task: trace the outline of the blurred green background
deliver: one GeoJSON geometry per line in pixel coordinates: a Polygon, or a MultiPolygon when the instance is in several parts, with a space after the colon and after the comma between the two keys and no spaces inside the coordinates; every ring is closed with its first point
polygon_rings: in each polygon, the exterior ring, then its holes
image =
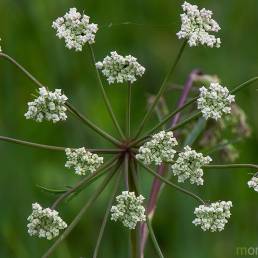
{"type": "MultiPolygon", "coordinates": [[[[81,54],[66,49],[63,42],[56,37],[51,25],[53,20],[62,15],[71,7],[75,7],[91,16],[91,21],[100,24],[100,29],[97,34],[95,48],[97,59],[101,60],[110,50],[116,50],[122,54],[130,54],[137,56],[139,60],[147,69],[144,78],[138,81],[133,89],[133,129],[139,123],[146,109],[146,101],[148,94],[157,92],[168,65],[175,56],[181,44],[175,35],[180,25],[181,1],[132,0],[128,1],[106,0],[71,1],[65,0],[0,0],[0,30],[1,44],[4,51],[14,57],[42,82],[50,88],[62,88],[72,103],[97,124],[111,133],[116,135],[101,98],[87,48],[81,54]],[[134,23],[129,25],[121,24],[126,22],[134,23]]],[[[236,256],[236,247],[258,247],[258,194],[247,188],[248,169],[207,172],[205,186],[198,188],[187,185],[207,200],[232,200],[234,204],[232,218],[223,233],[205,233],[192,226],[193,212],[196,202],[181,194],[167,188],[163,193],[154,222],[156,234],[166,257],[173,258],[189,257],[194,258],[219,258],[236,256]]],[[[37,184],[59,189],[74,183],[79,179],[64,167],[65,158],[63,153],[41,150],[0,142],[0,160],[1,164],[0,183],[1,192],[0,197],[1,208],[0,215],[0,257],[39,257],[50,246],[50,242],[29,237],[26,231],[26,219],[31,211],[31,203],[37,201],[46,206],[50,206],[55,197],[39,189],[37,184]]],[[[221,78],[222,82],[230,88],[258,74],[258,0],[233,0],[221,1],[211,0],[209,1],[191,1],[214,11],[216,19],[221,26],[222,47],[218,49],[198,48],[187,48],[177,69],[173,82],[183,84],[190,71],[195,68],[201,68],[205,73],[216,74],[221,78]]],[[[45,144],[76,147],[85,146],[92,148],[108,146],[106,142],[70,115],[67,122],[56,124],[44,123],[40,124],[25,120],[26,103],[32,98],[30,94],[34,92],[35,86],[29,81],[14,67],[4,60],[0,60],[0,135],[8,136],[45,144]]],[[[110,190],[108,189],[70,235],[60,246],[53,256],[62,258],[91,257],[110,190]]],[[[253,133],[249,139],[236,145],[240,154],[239,162],[257,163],[258,129],[257,103],[258,93],[257,84],[237,95],[237,101],[247,114],[253,133]]],[[[120,224],[109,223],[104,236],[99,257],[127,258],[128,233],[120,224]]],[[[95,189],[96,185],[91,187],[67,204],[59,206],[62,217],[69,223],[83,204],[95,189]]],[[[124,107],[126,92],[126,87],[114,85],[106,87],[119,121],[124,124],[124,107]]],[[[179,93],[171,91],[169,98],[170,109],[175,107],[179,93]]],[[[145,191],[148,192],[151,180],[142,170],[145,191]]],[[[148,243],[146,257],[156,257],[153,247],[148,243]]]]}

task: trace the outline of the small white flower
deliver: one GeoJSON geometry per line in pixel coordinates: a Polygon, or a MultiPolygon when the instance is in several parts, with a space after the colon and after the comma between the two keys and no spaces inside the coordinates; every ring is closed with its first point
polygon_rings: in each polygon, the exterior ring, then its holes
{"type": "Polygon", "coordinates": [[[91,44],[95,43],[95,34],[98,30],[98,24],[89,23],[90,17],[84,14],[79,13],[76,8],[72,8],[62,17],[57,18],[53,23],[52,26],[57,32],[57,37],[61,39],[64,38],[67,49],[74,49],[77,51],[82,51],[82,47],[87,43],[91,44]]]}
{"type": "Polygon", "coordinates": [[[200,226],[203,231],[212,231],[210,232],[222,231],[227,223],[231,215],[230,210],[232,206],[232,202],[231,201],[225,202],[226,201],[221,201],[219,202],[212,203],[209,205],[200,205],[199,207],[195,208],[194,214],[196,215],[196,219],[194,219],[192,223],[196,226],[200,226]]]}
{"type": "Polygon", "coordinates": [[[111,220],[116,221],[121,221],[125,227],[127,227],[130,229],[135,229],[136,226],[138,222],[142,222],[146,220],[145,211],[145,209],[143,205],[142,205],[144,198],[141,194],[137,197],[136,197],[134,192],[123,191],[122,194],[116,197],[116,205],[111,207],[111,220]]]}
{"type": "Polygon", "coordinates": [[[75,174],[80,175],[84,175],[89,172],[90,173],[92,173],[96,171],[103,163],[103,157],[100,157],[96,154],[94,154],[88,151],[83,147],[82,148],[74,149],[66,148],[65,150],[67,158],[67,163],[66,161],[65,167],[69,168],[74,167],[75,173],[75,174]]]}
{"type": "MultiPolygon", "coordinates": [[[[0,52],[2,52],[2,49],[0,44],[0,52]]],[[[0,41],[1,43],[1,39],[0,37],[0,41]]]]}
{"type": "Polygon", "coordinates": [[[67,225],[62,219],[57,211],[47,208],[43,209],[40,204],[36,203],[32,203],[32,213],[27,219],[29,222],[27,226],[29,235],[33,236],[37,236],[40,238],[45,238],[49,240],[53,239],[59,235],[59,231],[64,229],[68,226],[67,225]]]}
{"type": "Polygon", "coordinates": [[[178,158],[175,163],[171,166],[173,174],[178,177],[178,182],[183,182],[188,179],[189,179],[191,184],[203,185],[204,180],[203,179],[203,173],[202,166],[208,164],[213,160],[208,156],[204,157],[202,153],[198,153],[194,150],[192,150],[189,146],[185,146],[187,147],[184,147],[184,152],[179,153],[178,158]]]}
{"type": "Polygon", "coordinates": [[[257,175],[254,175],[251,179],[247,184],[248,184],[249,188],[253,188],[257,193],[258,191],[258,179],[257,175]]]}
{"type": "Polygon", "coordinates": [[[124,57],[120,55],[115,51],[114,51],[110,53],[110,56],[105,57],[103,61],[101,62],[97,62],[96,64],[96,68],[102,71],[103,75],[107,78],[108,83],[111,84],[116,82],[119,83],[128,82],[132,84],[133,83],[137,80],[137,77],[142,77],[145,71],[145,68],[137,62],[137,58],[134,57],[130,55],[128,55],[124,57]]]}
{"type": "Polygon", "coordinates": [[[64,95],[62,94],[60,89],[55,89],[55,91],[53,92],[49,91],[44,87],[40,88],[39,89],[39,97],[34,100],[35,101],[29,102],[28,103],[28,110],[25,114],[26,119],[32,119],[36,121],[37,122],[41,122],[44,120],[51,121],[54,123],[61,121],[63,121],[67,119],[66,110],[65,104],[68,98],[64,95]]]}
{"type": "Polygon", "coordinates": [[[201,45],[206,45],[209,47],[220,47],[221,42],[220,38],[216,38],[214,35],[208,34],[211,32],[219,32],[220,28],[217,22],[212,19],[213,12],[209,10],[204,9],[199,10],[197,5],[192,5],[189,3],[185,2],[182,6],[184,13],[180,15],[182,24],[181,25],[181,30],[176,34],[180,40],[181,38],[186,39],[190,47],[201,45]]]}
{"type": "Polygon", "coordinates": [[[209,88],[201,87],[200,89],[200,93],[199,97],[197,101],[197,107],[202,113],[205,119],[212,118],[216,120],[217,120],[222,117],[223,114],[227,114],[231,113],[231,103],[235,103],[235,97],[234,95],[230,95],[229,90],[225,87],[222,86],[218,83],[211,83],[209,88]]]}
{"type": "Polygon", "coordinates": [[[137,159],[142,161],[147,165],[154,163],[155,165],[159,165],[163,162],[172,162],[174,156],[176,152],[173,148],[178,144],[176,138],[173,137],[173,132],[171,131],[167,132],[163,131],[160,131],[160,132],[152,136],[151,140],[147,142],[142,146],[139,149],[139,154],[135,155],[137,159]]]}

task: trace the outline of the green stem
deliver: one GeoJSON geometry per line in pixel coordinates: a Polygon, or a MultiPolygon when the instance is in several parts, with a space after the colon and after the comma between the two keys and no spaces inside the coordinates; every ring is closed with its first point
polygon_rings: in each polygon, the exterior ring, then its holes
{"type": "Polygon", "coordinates": [[[159,128],[165,124],[174,116],[193,103],[197,100],[197,97],[192,99],[182,106],[183,107],[178,108],[171,113],[166,116],[165,115],[165,119],[164,117],[163,120],[150,130],[146,133],[146,135],[150,135],[154,132],[159,128]]]}
{"type": "Polygon", "coordinates": [[[13,64],[29,78],[29,79],[40,87],[46,87],[41,83],[30,73],[21,65],[14,59],[8,55],[2,52],[0,52],[0,57],[2,57],[6,59],[8,61],[13,64]]]}
{"type": "Polygon", "coordinates": [[[235,87],[231,92],[231,94],[234,94],[241,90],[243,88],[247,86],[248,86],[256,81],[258,81],[258,77],[254,77],[245,82],[235,87]]]}
{"type": "Polygon", "coordinates": [[[167,83],[170,77],[173,73],[180,59],[185,48],[187,42],[185,41],[181,47],[174,62],[172,64],[167,74],[164,79],[157,95],[156,96],[154,101],[150,108],[146,113],[140,125],[135,137],[136,138],[140,135],[145,124],[149,118],[158,102],[160,98],[163,94],[165,91],[167,87],[167,83]]]}
{"type": "Polygon", "coordinates": [[[114,163],[116,159],[116,157],[115,157],[106,163],[94,173],[86,177],[85,177],[81,180],[74,186],[68,190],[58,197],[54,203],[52,204],[51,208],[54,209],[63,201],[72,194],[76,192],[78,193],[80,191],[95,181],[103,175],[111,168],[114,166],[114,163]]]}
{"type": "Polygon", "coordinates": [[[163,255],[158,243],[153,230],[151,223],[147,215],[146,217],[146,222],[150,235],[152,242],[157,253],[160,258],[164,258],[164,255],[163,255]]]}
{"type": "Polygon", "coordinates": [[[99,249],[100,248],[101,240],[102,240],[105,229],[109,215],[111,207],[115,198],[115,196],[117,192],[122,173],[120,171],[120,173],[117,177],[117,179],[115,183],[114,189],[113,191],[107,207],[103,220],[101,226],[97,241],[94,252],[93,257],[93,258],[97,258],[99,249]]]}
{"type": "MultiPolygon", "coordinates": [[[[201,112],[198,112],[196,113],[183,121],[174,126],[167,129],[166,131],[174,131],[180,128],[193,120],[197,118],[201,115],[201,112]]],[[[131,146],[137,146],[137,145],[142,143],[150,137],[151,137],[151,135],[147,135],[143,137],[138,139],[138,140],[134,141],[129,145],[131,146]]]]}
{"type": "MultiPolygon", "coordinates": [[[[140,256],[139,241],[138,232],[139,234],[138,225],[137,228],[133,230],[130,231],[131,252],[131,257],[134,258],[139,258],[140,256]]],[[[131,165],[129,167],[129,158],[128,154],[126,154],[125,159],[125,172],[126,170],[129,177],[128,179],[129,185],[129,191],[137,193],[135,194],[137,195],[138,193],[137,184],[135,180],[134,181],[134,176],[132,172],[131,165]]]]}
{"type": "Polygon", "coordinates": [[[105,90],[100,76],[99,71],[96,67],[96,60],[95,55],[93,49],[94,48],[90,45],[89,44],[90,54],[91,52],[91,57],[93,64],[94,67],[96,72],[97,78],[101,91],[106,107],[111,118],[118,132],[123,139],[125,138],[123,131],[122,131],[116,118],[109,100],[105,90]]]}
{"type": "Polygon", "coordinates": [[[129,138],[130,136],[130,135],[131,127],[130,129],[131,123],[131,101],[132,87],[131,89],[132,85],[130,84],[129,84],[127,86],[127,101],[126,118],[126,133],[129,138]]]}
{"type": "MultiPolygon", "coordinates": [[[[40,144],[26,141],[8,137],[4,136],[0,136],[0,141],[10,142],[13,143],[27,146],[32,147],[44,149],[48,150],[61,151],[65,151],[66,148],[69,148],[67,147],[63,147],[48,145],[40,144]]],[[[87,147],[87,150],[93,153],[108,154],[116,154],[120,152],[120,150],[118,149],[97,149],[88,149],[87,147]]],[[[70,149],[74,149],[76,148],[72,148],[70,149]]]]}
{"type": "Polygon", "coordinates": [[[13,138],[2,136],[0,136],[0,140],[2,141],[9,142],[17,144],[29,146],[31,147],[45,149],[50,150],[61,151],[65,151],[66,148],[64,147],[53,146],[40,144],[26,141],[20,140],[13,138]]]}
{"type": "Polygon", "coordinates": [[[85,204],[77,215],[71,223],[63,233],[47,251],[42,257],[42,258],[46,258],[50,256],[64,239],[65,239],[78,223],[81,219],[85,212],[90,208],[92,204],[94,204],[97,199],[106,187],[117,170],[118,168],[118,166],[117,166],[113,173],[107,176],[103,183],[100,186],[91,196],[91,197],[85,204]]]}
{"type": "Polygon", "coordinates": [[[114,144],[118,146],[120,145],[120,142],[112,136],[107,133],[98,127],[84,116],[78,111],[70,104],[66,103],[68,104],[66,104],[70,111],[74,114],[84,123],[100,135],[114,144]]]}
{"type": "Polygon", "coordinates": [[[203,166],[203,168],[210,169],[217,168],[215,169],[231,168],[248,168],[257,169],[258,171],[258,165],[252,164],[222,164],[220,165],[207,165],[203,166]]]}
{"type": "Polygon", "coordinates": [[[193,193],[173,183],[165,178],[161,176],[152,169],[146,166],[145,165],[144,163],[138,160],[136,161],[148,172],[158,178],[162,181],[168,185],[185,194],[193,198],[203,204],[205,203],[200,197],[193,193]]]}

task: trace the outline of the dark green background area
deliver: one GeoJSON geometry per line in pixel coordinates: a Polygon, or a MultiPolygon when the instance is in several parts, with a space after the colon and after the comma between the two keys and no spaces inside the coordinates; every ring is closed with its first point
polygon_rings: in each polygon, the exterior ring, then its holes
{"type": "MultiPolygon", "coordinates": [[[[157,91],[169,64],[175,57],[181,43],[175,35],[180,25],[181,1],[133,0],[128,1],[108,0],[69,1],[65,0],[0,0],[0,30],[1,44],[4,51],[14,57],[42,82],[51,89],[62,88],[72,103],[97,124],[114,135],[116,134],[101,98],[87,48],[80,54],[66,49],[63,42],[56,37],[51,25],[53,20],[62,15],[71,7],[75,7],[91,16],[91,21],[99,24],[100,29],[97,34],[95,47],[97,59],[101,60],[110,50],[116,50],[123,55],[132,53],[146,68],[146,75],[136,83],[133,89],[133,128],[135,129],[145,113],[147,96],[157,91]],[[125,22],[133,23],[125,26],[125,22]]],[[[166,188],[160,200],[153,227],[166,257],[217,258],[236,257],[236,247],[258,247],[258,194],[248,189],[246,183],[249,177],[247,168],[238,170],[212,171],[207,172],[205,185],[199,188],[186,185],[207,200],[233,200],[232,218],[222,233],[204,233],[192,225],[193,210],[197,203],[182,194],[166,188]]],[[[39,189],[37,185],[60,188],[74,183],[79,179],[64,167],[65,157],[63,153],[41,150],[0,142],[0,205],[0,257],[39,257],[50,245],[49,241],[32,238],[26,232],[26,219],[31,211],[31,203],[37,201],[46,206],[50,206],[55,197],[39,189]]],[[[209,1],[191,1],[214,11],[215,17],[221,27],[222,48],[212,49],[201,47],[186,50],[174,76],[173,82],[183,84],[190,71],[195,68],[200,68],[206,73],[219,75],[223,84],[230,88],[258,74],[258,0],[233,0],[221,1],[211,0],[209,1]]],[[[0,59],[0,135],[8,136],[47,144],[76,147],[85,146],[91,148],[104,147],[108,144],[70,115],[67,122],[57,124],[43,123],[39,124],[25,119],[26,105],[36,87],[11,65],[0,59]]],[[[71,258],[78,257],[91,257],[106,204],[111,189],[108,189],[65,241],[60,246],[53,257],[71,258]]],[[[258,94],[257,83],[237,96],[237,101],[246,112],[253,132],[251,138],[237,145],[241,155],[238,161],[257,163],[258,129],[258,94]]],[[[127,258],[128,232],[121,225],[110,222],[107,227],[103,240],[99,257],[127,258]]],[[[122,84],[106,87],[116,114],[121,124],[125,124],[124,115],[126,89],[122,84]]],[[[60,206],[62,217],[69,223],[95,189],[96,185],[83,192],[80,196],[68,203],[60,206]]],[[[175,108],[179,93],[171,91],[168,96],[170,109],[175,108]]],[[[145,191],[148,192],[151,179],[145,172],[141,171],[145,191]]],[[[146,258],[156,257],[153,248],[148,244],[146,258]]]]}

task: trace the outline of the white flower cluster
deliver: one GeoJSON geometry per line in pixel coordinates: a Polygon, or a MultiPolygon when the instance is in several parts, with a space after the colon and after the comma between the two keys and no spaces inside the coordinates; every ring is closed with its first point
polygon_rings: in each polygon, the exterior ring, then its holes
{"type": "Polygon", "coordinates": [[[130,55],[128,55],[124,57],[120,55],[115,51],[114,51],[110,53],[110,56],[106,56],[102,62],[97,62],[96,65],[97,69],[101,70],[104,76],[106,77],[109,84],[115,83],[115,82],[119,83],[128,82],[132,84],[133,83],[137,80],[137,77],[141,77],[144,73],[145,72],[145,68],[137,62],[137,58],[134,57],[130,55]]]}
{"type": "Polygon", "coordinates": [[[41,122],[44,120],[51,121],[54,123],[61,121],[63,121],[67,119],[66,110],[65,104],[68,98],[64,95],[61,93],[61,89],[57,89],[56,88],[54,92],[49,91],[44,87],[40,88],[39,89],[39,97],[34,100],[35,101],[29,102],[28,103],[28,110],[25,114],[26,119],[32,119],[36,121],[37,122],[41,122]]]}
{"type": "Polygon", "coordinates": [[[142,222],[146,220],[145,211],[145,209],[143,205],[142,205],[144,198],[141,194],[140,196],[136,197],[134,192],[123,191],[122,194],[116,197],[116,205],[111,207],[111,220],[116,221],[121,221],[125,227],[127,227],[130,229],[135,229],[136,226],[138,222],[142,222]]]}
{"type": "Polygon", "coordinates": [[[66,148],[65,151],[67,157],[67,161],[64,166],[69,168],[74,167],[75,173],[75,174],[80,175],[84,175],[88,172],[92,173],[96,171],[103,163],[103,157],[100,157],[96,154],[94,154],[88,151],[83,147],[82,148],[74,149],[66,148]]]}
{"type": "Polygon", "coordinates": [[[216,120],[217,120],[222,117],[223,113],[228,114],[231,112],[231,102],[232,104],[235,100],[235,96],[234,95],[230,95],[229,90],[225,87],[222,86],[218,83],[211,83],[208,89],[205,87],[201,87],[200,89],[200,93],[199,97],[197,101],[197,107],[202,113],[205,119],[212,118],[216,120]]]}
{"type": "Polygon", "coordinates": [[[249,188],[253,188],[257,193],[258,191],[258,179],[257,175],[256,175],[252,177],[251,180],[248,181],[248,184],[249,188]]]}
{"type": "Polygon", "coordinates": [[[142,146],[139,148],[139,152],[136,156],[137,159],[143,161],[144,164],[148,165],[152,163],[156,164],[154,165],[159,165],[163,162],[172,162],[174,156],[176,152],[173,148],[178,144],[177,140],[173,136],[173,132],[171,131],[167,132],[163,131],[160,131],[160,132],[152,136],[151,140],[147,142],[142,146]]]}
{"type": "MultiPolygon", "coordinates": [[[[2,52],[2,49],[0,44],[0,52],[2,52]]],[[[0,41],[1,43],[1,39],[0,37],[0,41]]]]}
{"type": "Polygon", "coordinates": [[[196,215],[196,219],[193,220],[193,224],[196,226],[200,226],[203,231],[212,231],[210,232],[222,231],[227,223],[231,215],[230,210],[232,206],[232,202],[231,201],[225,202],[226,201],[221,201],[219,202],[212,203],[209,205],[200,205],[199,207],[195,208],[194,214],[196,215]]]}
{"type": "Polygon", "coordinates": [[[29,222],[27,226],[29,235],[33,236],[37,236],[40,238],[45,238],[49,240],[53,239],[59,235],[59,231],[66,228],[68,226],[67,225],[58,214],[58,212],[49,208],[47,208],[43,209],[40,204],[36,203],[32,203],[32,213],[28,218],[29,222]]]}
{"type": "Polygon", "coordinates": [[[64,38],[66,45],[67,49],[74,49],[77,51],[82,51],[82,47],[87,43],[92,44],[95,42],[95,34],[98,30],[97,24],[89,23],[90,17],[84,14],[79,13],[76,8],[71,8],[68,13],[67,13],[62,17],[57,18],[53,23],[52,26],[57,32],[57,37],[61,39],[64,38]]]}
{"type": "Polygon", "coordinates": [[[202,166],[207,164],[211,162],[213,160],[208,156],[204,157],[202,153],[198,153],[194,150],[192,150],[189,146],[185,146],[187,147],[184,147],[184,152],[179,153],[178,158],[175,163],[171,166],[173,174],[178,177],[178,182],[183,182],[188,179],[189,179],[191,184],[203,185],[204,180],[203,179],[203,173],[202,166]]]}
{"type": "Polygon", "coordinates": [[[213,14],[211,10],[207,10],[204,8],[199,11],[198,6],[194,5],[184,2],[182,8],[184,12],[181,16],[181,30],[177,34],[179,39],[183,38],[188,40],[188,43],[190,47],[201,45],[206,45],[209,47],[220,47],[221,42],[220,38],[217,38],[213,35],[209,34],[209,32],[219,32],[220,28],[217,22],[211,18],[213,14]]]}

